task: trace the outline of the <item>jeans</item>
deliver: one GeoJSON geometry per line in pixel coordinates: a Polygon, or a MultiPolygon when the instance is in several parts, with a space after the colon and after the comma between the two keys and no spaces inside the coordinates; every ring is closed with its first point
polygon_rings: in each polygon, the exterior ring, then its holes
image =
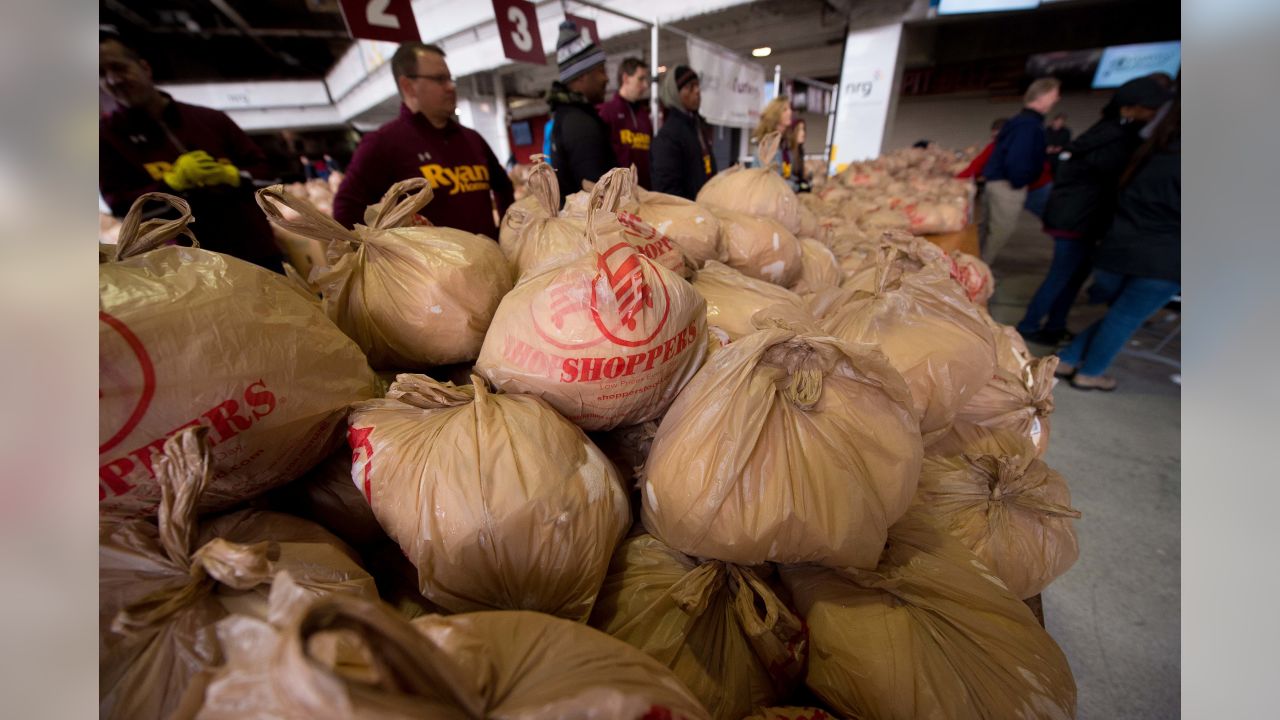
{"type": "Polygon", "coordinates": [[[1111,306],[1106,315],[1076,337],[1068,347],[1058,355],[1061,361],[1076,366],[1079,373],[1090,377],[1103,374],[1131,337],[1144,322],[1180,291],[1180,283],[1176,281],[1119,274],[1097,269],[1095,273],[1095,286],[1109,293],[1111,306]]]}
{"type": "Polygon", "coordinates": [[[1054,238],[1054,252],[1052,262],[1047,274],[1028,305],[1023,318],[1016,326],[1018,331],[1025,335],[1041,331],[1041,321],[1048,317],[1043,329],[1048,332],[1060,332],[1065,330],[1067,317],[1072,306],[1092,267],[1091,259],[1092,243],[1088,241],[1054,238]]]}
{"type": "Polygon", "coordinates": [[[1038,218],[1043,218],[1044,211],[1047,204],[1048,199],[1054,184],[1050,182],[1045,185],[1034,190],[1029,190],[1024,205],[1026,209],[1038,218]]]}

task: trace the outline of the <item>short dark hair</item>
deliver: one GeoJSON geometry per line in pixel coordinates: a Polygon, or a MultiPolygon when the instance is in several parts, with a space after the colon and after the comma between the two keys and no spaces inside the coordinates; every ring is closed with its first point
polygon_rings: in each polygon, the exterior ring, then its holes
{"type": "Polygon", "coordinates": [[[1064,112],[1058,112],[1053,116],[1053,120],[1061,119],[1064,120],[1068,119],[1068,114],[1064,112]]]}
{"type": "Polygon", "coordinates": [[[618,83],[621,85],[623,78],[632,76],[640,69],[647,67],[645,62],[641,58],[635,57],[627,57],[621,61],[618,70],[618,83]]]}
{"type": "Polygon", "coordinates": [[[447,55],[438,45],[419,42],[408,42],[400,45],[392,57],[391,62],[393,80],[398,84],[398,80],[402,77],[417,73],[417,60],[419,53],[428,52],[436,54],[443,58],[447,55]]]}
{"type": "Polygon", "coordinates": [[[140,62],[144,59],[130,44],[126,42],[119,32],[112,25],[100,26],[99,39],[99,45],[109,42],[113,42],[121,46],[128,58],[136,62],[140,62]]]}
{"type": "Polygon", "coordinates": [[[997,118],[992,121],[990,128],[993,131],[999,131],[1004,126],[1007,121],[1007,118],[997,118]]]}

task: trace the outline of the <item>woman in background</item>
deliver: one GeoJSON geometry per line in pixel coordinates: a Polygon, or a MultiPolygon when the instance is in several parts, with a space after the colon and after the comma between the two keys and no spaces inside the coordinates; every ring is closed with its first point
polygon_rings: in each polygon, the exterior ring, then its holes
{"type": "Polygon", "coordinates": [[[798,160],[794,154],[793,149],[787,139],[793,122],[793,113],[788,96],[780,95],[769,102],[761,112],[761,117],[752,134],[752,142],[755,147],[753,154],[757,167],[763,167],[772,163],[780,174],[795,191],[797,185],[792,176],[796,163],[803,164],[802,155],[798,160]],[[773,157],[765,158],[760,156],[760,140],[771,132],[780,132],[783,136],[773,157]]]}
{"type": "Polygon", "coordinates": [[[1126,343],[1147,318],[1170,301],[1180,290],[1180,102],[1177,98],[1149,138],[1136,152],[1120,179],[1120,191],[1114,222],[1101,242],[1095,258],[1095,285],[1111,303],[1107,314],[1074,339],[1060,354],[1059,376],[1070,377],[1071,385],[1079,389],[1111,391],[1117,387],[1116,379],[1104,374],[1126,343]]]}
{"type": "Polygon", "coordinates": [[[806,172],[805,161],[806,121],[802,118],[795,118],[790,128],[784,135],[783,144],[789,147],[793,160],[789,178],[785,173],[783,176],[796,192],[810,192],[812,188],[806,172]]]}

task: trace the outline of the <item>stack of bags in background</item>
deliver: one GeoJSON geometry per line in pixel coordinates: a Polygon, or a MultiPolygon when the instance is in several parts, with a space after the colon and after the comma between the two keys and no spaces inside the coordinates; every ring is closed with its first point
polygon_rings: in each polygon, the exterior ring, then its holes
{"type": "Polygon", "coordinates": [[[730,169],[711,180],[696,203],[638,189],[631,169],[616,169],[561,204],[553,170],[540,162],[529,171],[529,194],[503,217],[501,243],[451,229],[411,225],[431,192],[422,180],[396,185],[353,233],[278,186],[258,193],[272,223],[327,246],[326,264],[314,274],[318,297],[276,275],[225,256],[176,245],[190,220],[124,222],[118,254],[101,266],[101,716],[106,717],[561,717],[662,718],[827,717],[827,713],[859,717],[1072,717],[1076,688],[1063,655],[1023,602],[1069,568],[1077,553],[1066,482],[1040,460],[1048,439],[1053,360],[1036,360],[968,294],[948,256],[918,237],[889,233],[842,246],[771,169],[730,169]]]}
{"type": "Polygon", "coordinates": [[[919,235],[945,234],[960,231],[970,222],[973,200],[972,181],[956,179],[954,175],[965,167],[966,162],[955,153],[931,147],[899,150],[870,161],[850,163],[845,170],[804,196],[804,202],[813,212],[833,225],[851,222],[865,233],[877,233],[887,230],[900,230],[919,235]]]}

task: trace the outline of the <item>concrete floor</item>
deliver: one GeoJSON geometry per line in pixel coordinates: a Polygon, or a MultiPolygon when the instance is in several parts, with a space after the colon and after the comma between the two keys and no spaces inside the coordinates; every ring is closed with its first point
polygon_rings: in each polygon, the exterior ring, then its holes
{"type": "MultiPolygon", "coordinates": [[[[1082,555],[1076,565],[1042,594],[1047,628],[1066,653],[1078,685],[1078,718],[1177,718],[1180,714],[1180,386],[1170,379],[1177,368],[1122,354],[1110,371],[1120,382],[1116,392],[1079,391],[1060,381],[1054,393],[1056,404],[1046,462],[1068,479],[1074,506],[1084,514],[1077,526],[1082,555]]],[[[1018,231],[993,266],[998,289],[990,304],[993,316],[1004,323],[1016,323],[1048,267],[1052,246],[1035,217],[1024,211],[1018,231]]],[[[1150,349],[1177,324],[1163,311],[1134,337],[1138,349],[1150,349]]],[[[1081,331],[1105,310],[1081,304],[1074,307],[1068,327],[1081,331]]],[[[1181,346],[1175,339],[1163,352],[1177,361],[1181,346]]],[[[1048,355],[1053,348],[1031,345],[1032,352],[1048,355]]]]}

